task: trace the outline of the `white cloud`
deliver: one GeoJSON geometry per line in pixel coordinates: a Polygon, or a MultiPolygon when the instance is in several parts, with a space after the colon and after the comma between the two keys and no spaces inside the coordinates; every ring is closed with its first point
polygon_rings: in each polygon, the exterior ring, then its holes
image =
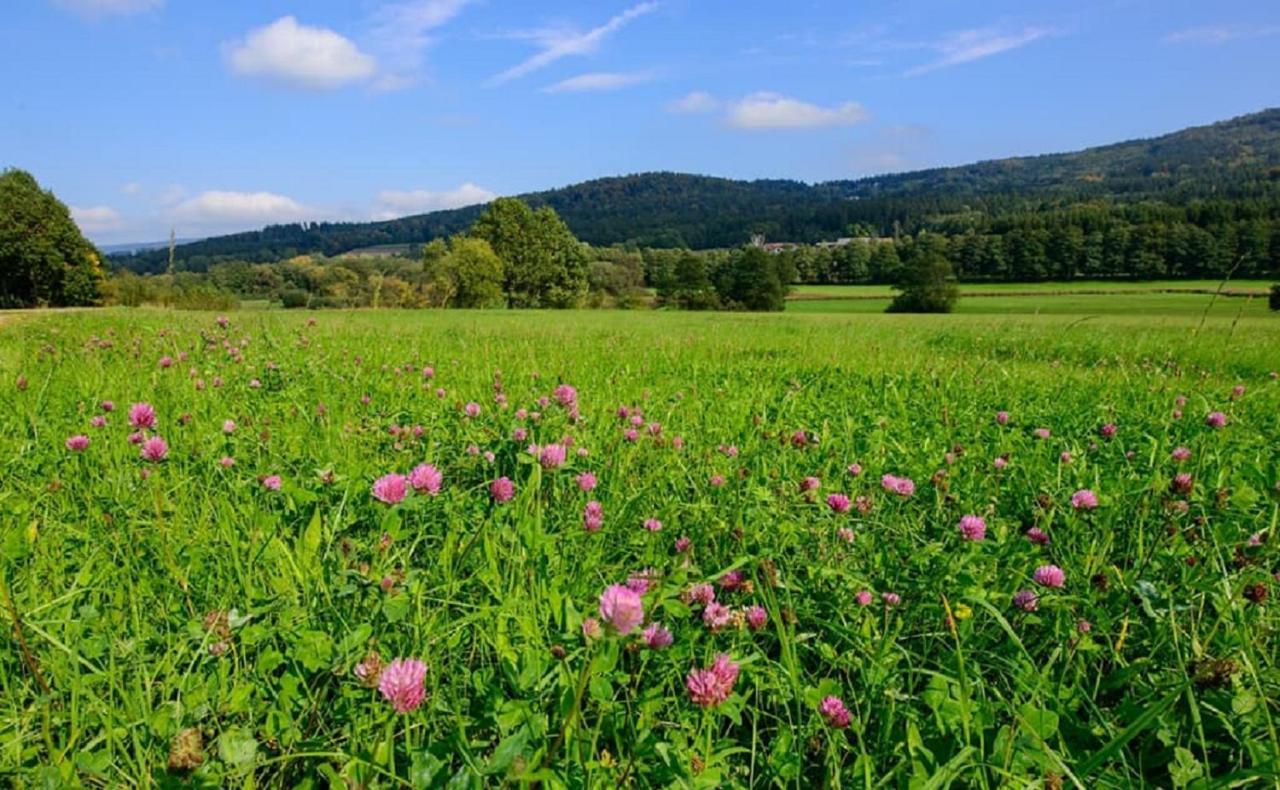
{"type": "Polygon", "coordinates": [[[567,56],[589,54],[596,51],[604,40],[634,19],[658,9],[658,2],[642,2],[614,16],[604,24],[584,33],[560,31],[539,31],[529,36],[515,36],[520,38],[531,37],[538,41],[542,50],[524,61],[492,77],[487,84],[496,85],[527,75],[567,56]]]}
{"type": "Polygon", "coordinates": [[[718,108],[719,102],[709,93],[702,91],[694,91],[679,99],[671,102],[666,107],[668,112],[678,114],[699,114],[712,112],[718,108]]]}
{"type": "Polygon", "coordinates": [[[380,192],[377,197],[378,206],[374,213],[375,219],[386,220],[404,216],[454,208],[489,202],[496,198],[497,194],[468,182],[453,190],[438,192],[423,190],[388,190],[380,192]]]}
{"type": "Polygon", "coordinates": [[[72,206],[70,209],[73,220],[84,234],[94,234],[117,229],[122,225],[122,218],[116,210],[110,207],[102,206],[82,208],[72,206]]]}
{"type": "Polygon", "coordinates": [[[1280,26],[1274,25],[1253,26],[1243,25],[1224,25],[1186,29],[1171,33],[1163,39],[1167,43],[1223,44],[1237,39],[1266,37],[1280,34],[1280,26]]]}
{"type": "Polygon", "coordinates": [[[165,0],[54,0],[55,4],[88,16],[125,15],[159,8],[164,5],[165,0]]]}
{"type": "Polygon", "coordinates": [[[407,0],[383,6],[374,16],[374,43],[385,64],[374,85],[376,90],[395,90],[411,86],[419,81],[424,51],[434,43],[435,39],[430,33],[456,17],[472,0],[407,0]]]}
{"type": "Polygon", "coordinates": [[[266,26],[250,31],[244,39],[225,46],[225,54],[231,70],[238,75],[259,77],[291,87],[315,90],[331,90],[372,77],[377,69],[375,58],[364,53],[351,41],[335,31],[302,25],[292,16],[285,16],[266,26]]]}
{"type": "Polygon", "coordinates": [[[614,90],[650,81],[654,76],[649,72],[611,73],[605,71],[597,73],[587,73],[566,79],[543,88],[543,92],[554,93],[614,90]]]}
{"type": "Polygon", "coordinates": [[[727,121],[732,127],[750,130],[795,129],[853,125],[865,121],[869,116],[865,109],[857,102],[849,102],[830,107],[823,107],[774,93],[759,92],[747,96],[729,107],[727,121]]]}
{"type": "Polygon", "coordinates": [[[964,30],[952,33],[931,46],[941,55],[938,60],[910,69],[903,74],[910,77],[953,66],[978,60],[1027,45],[1050,34],[1049,30],[1036,27],[1027,27],[1015,32],[1003,32],[992,28],[964,30]]]}
{"type": "Polygon", "coordinates": [[[130,196],[138,196],[142,191],[143,187],[141,183],[136,181],[132,181],[127,183],[126,183],[120,187],[120,192],[125,195],[130,196]]]}
{"type": "Polygon", "coordinates": [[[321,212],[303,205],[289,197],[269,192],[245,192],[212,190],[204,192],[178,203],[168,211],[169,220],[179,224],[181,233],[241,230],[246,228],[316,219],[321,212]]]}

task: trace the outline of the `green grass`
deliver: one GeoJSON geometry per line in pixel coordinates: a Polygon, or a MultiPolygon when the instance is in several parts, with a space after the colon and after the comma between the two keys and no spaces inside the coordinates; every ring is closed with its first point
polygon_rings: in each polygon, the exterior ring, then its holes
{"type": "MultiPolygon", "coordinates": [[[[956,306],[956,313],[980,315],[1072,315],[1083,316],[1106,315],[1119,317],[1137,315],[1160,319],[1168,317],[1183,318],[1197,318],[1204,314],[1225,318],[1253,318],[1265,320],[1277,314],[1269,312],[1265,296],[1227,297],[1196,293],[1136,293],[1074,294],[961,296],[956,306]]],[[[789,300],[786,307],[787,313],[882,313],[891,301],[890,297],[871,298],[861,292],[856,298],[805,298],[789,300]]]]}
{"type": "MultiPolygon", "coordinates": [[[[1275,593],[1280,386],[1273,378],[1280,323],[1236,298],[1202,318],[1198,295],[1122,295],[1109,316],[1096,298],[1050,297],[1062,314],[907,316],[796,313],[774,314],[237,311],[224,331],[211,314],[112,310],[11,317],[0,327],[0,615],[0,774],[21,785],[483,786],[540,782],[549,787],[682,786],[1038,786],[1051,775],[1074,787],[1196,786],[1275,775],[1280,674],[1275,593]],[[635,635],[582,636],[603,590],[651,567],[645,617],[673,631],[670,649],[643,650],[635,635]],[[353,673],[369,654],[426,661],[426,703],[401,715],[353,673]],[[444,471],[443,490],[388,507],[369,494],[375,479],[426,461],[444,471]],[[688,698],[685,676],[723,651],[742,667],[725,703],[703,711],[688,698]],[[766,627],[708,629],[688,590],[707,581],[730,609],[764,606],[766,627]],[[169,457],[149,464],[127,439],[129,403],[153,403],[169,457]],[[565,469],[542,469],[524,448],[573,438],[565,469]],[[204,759],[191,775],[166,766],[172,744],[184,732],[204,759]],[[851,714],[848,730],[828,727],[818,709],[825,695],[839,695],[851,714]],[[965,513],[986,519],[986,541],[962,542],[955,526],[965,513]],[[904,500],[881,490],[883,473],[912,477],[917,490],[904,500]],[[578,421],[547,397],[563,382],[577,387],[578,421]],[[1048,563],[1066,571],[1063,589],[1037,588],[1032,572],[1048,563]],[[515,481],[515,499],[496,505],[487,488],[498,475],[515,481]],[[603,530],[583,530],[583,508],[591,498],[603,505],[603,530]],[[1088,487],[1102,500],[1094,512],[1073,510],[1071,494],[1088,487]],[[633,442],[617,412],[622,404],[644,410],[633,442]],[[824,504],[838,491],[866,504],[840,515],[824,504]],[[1037,589],[1037,611],[1015,609],[1014,592],[1037,589]],[[104,428],[90,427],[103,399],[115,401],[104,428]],[[1033,525],[1053,538],[1043,547],[1022,536],[1033,525]],[[77,433],[91,437],[84,453],[63,447],[77,433]],[[599,478],[590,494],[574,483],[584,470],[599,478]],[[1208,412],[1224,411],[1226,428],[1205,426],[1208,412]],[[731,569],[749,584],[724,586],[731,569]]],[[[1021,297],[991,297],[983,301],[1020,311],[1021,297]]]]}

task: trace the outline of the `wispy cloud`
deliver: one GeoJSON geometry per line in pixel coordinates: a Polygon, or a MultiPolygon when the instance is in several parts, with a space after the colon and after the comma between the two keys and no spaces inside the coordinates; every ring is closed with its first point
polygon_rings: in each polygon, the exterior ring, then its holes
{"type": "Polygon", "coordinates": [[[825,107],[775,93],[757,92],[729,105],[726,121],[731,127],[748,130],[804,129],[822,127],[855,125],[870,118],[867,112],[858,102],[848,102],[835,106],[825,107]]]}
{"type": "Polygon", "coordinates": [[[1191,28],[1173,32],[1164,37],[1165,43],[1223,44],[1238,39],[1259,38],[1280,35],[1280,25],[1262,25],[1258,26],[1242,25],[1223,25],[1191,28]]]}
{"type": "Polygon", "coordinates": [[[713,112],[720,106],[719,101],[710,94],[704,91],[693,91],[678,99],[671,102],[666,105],[667,112],[675,114],[701,114],[713,112]]]}
{"type": "Polygon", "coordinates": [[[411,86],[421,79],[424,52],[437,40],[432,33],[460,14],[474,0],[405,0],[384,5],[373,16],[372,45],[381,57],[384,66],[373,86],[378,90],[394,90],[411,86]]]}
{"type": "Polygon", "coordinates": [[[938,51],[940,57],[934,61],[907,70],[903,76],[911,77],[978,60],[1025,46],[1050,35],[1051,31],[1040,27],[1026,27],[1015,31],[1004,31],[994,28],[962,30],[951,33],[929,47],[938,51]]]}
{"type": "Polygon", "coordinates": [[[602,42],[633,20],[657,9],[658,2],[641,2],[614,16],[605,23],[584,33],[568,31],[536,31],[530,34],[511,36],[517,38],[531,38],[539,43],[541,51],[512,67],[490,78],[487,83],[492,87],[530,74],[568,56],[589,54],[597,51],[602,42]]]}
{"type": "Polygon", "coordinates": [[[83,208],[71,206],[70,210],[73,220],[84,234],[97,234],[118,229],[122,224],[122,218],[116,210],[107,206],[87,207],[83,208]]]}
{"type": "Polygon", "coordinates": [[[622,73],[614,72],[602,72],[581,74],[544,87],[542,92],[555,93],[599,91],[606,91],[615,90],[651,81],[654,76],[651,71],[622,73]]]}
{"type": "Polygon", "coordinates": [[[266,26],[251,31],[241,40],[224,44],[224,53],[231,71],[237,75],[261,78],[283,86],[311,90],[332,90],[371,78],[377,70],[377,63],[373,57],[363,52],[349,39],[331,29],[301,25],[294,16],[285,16],[266,26]]]}
{"type": "Polygon", "coordinates": [[[490,202],[497,197],[496,193],[478,186],[473,183],[467,182],[455,189],[443,191],[413,190],[384,190],[377,195],[377,206],[373,212],[374,219],[387,220],[405,216],[490,202]]]}

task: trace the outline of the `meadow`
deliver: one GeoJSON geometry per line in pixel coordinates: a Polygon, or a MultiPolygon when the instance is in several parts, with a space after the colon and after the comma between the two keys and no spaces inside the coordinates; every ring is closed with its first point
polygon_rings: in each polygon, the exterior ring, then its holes
{"type": "Polygon", "coordinates": [[[537,784],[549,787],[1201,787],[1276,783],[1280,686],[1277,523],[1280,518],[1280,321],[1242,300],[1177,294],[1098,297],[1036,315],[987,314],[919,316],[804,313],[798,301],[783,315],[640,312],[184,312],[114,309],[10,317],[0,325],[0,615],[0,775],[18,786],[470,787],[537,784]]]}

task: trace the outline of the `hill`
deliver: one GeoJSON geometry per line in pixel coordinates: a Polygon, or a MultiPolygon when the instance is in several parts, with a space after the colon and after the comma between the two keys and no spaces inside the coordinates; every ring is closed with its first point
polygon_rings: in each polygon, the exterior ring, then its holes
{"type": "MultiPolygon", "coordinates": [[[[986,161],[969,165],[814,184],[788,180],[745,181],[667,172],[610,177],[520,196],[532,205],[551,205],[580,238],[595,245],[623,244],[700,249],[740,245],[759,232],[770,239],[811,242],[848,234],[852,226],[879,236],[935,228],[945,231],[978,230],[1020,213],[1062,210],[1083,203],[1141,204],[1149,202],[1178,207],[1263,200],[1265,216],[1275,216],[1280,184],[1280,109],[1271,109],[1211,125],[1190,128],[1151,139],[1129,141],[1074,152],[986,161]]],[[[467,229],[484,207],[473,206],[379,222],[290,224],[199,241],[177,247],[177,258],[184,268],[198,271],[225,260],[273,261],[304,253],[334,255],[361,248],[414,244],[467,229]]],[[[159,272],[167,262],[167,250],[146,250],[111,257],[115,263],[140,272],[159,272]]]]}

